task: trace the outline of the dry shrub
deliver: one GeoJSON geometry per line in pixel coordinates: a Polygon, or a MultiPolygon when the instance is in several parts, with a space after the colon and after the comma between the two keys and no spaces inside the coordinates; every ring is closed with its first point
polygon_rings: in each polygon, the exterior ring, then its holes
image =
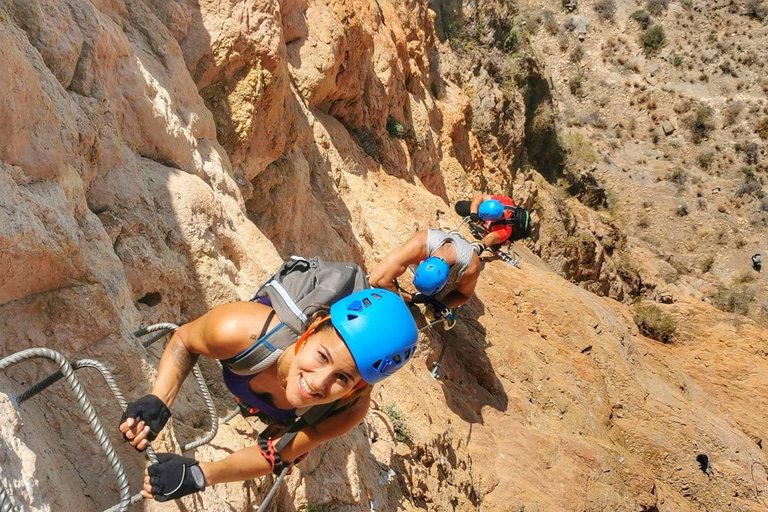
{"type": "Polygon", "coordinates": [[[633,317],[636,324],[642,333],[648,337],[664,343],[670,343],[676,330],[676,322],[673,316],[664,313],[658,306],[651,304],[637,304],[633,309],[633,317]]]}
{"type": "Polygon", "coordinates": [[[750,287],[731,289],[718,285],[711,297],[711,300],[714,306],[723,311],[746,315],[755,297],[755,292],[750,287]]]}
{"type": "Polygon", "coordinates": [[[547,9],[542,12],[544,23],[545,30],[551,35],[555,35],[559,32],[559,27],[553,12],[547,9]]]}
{"type": "Polygon", "coordinates": [[[757,126],[756,132],[760,138],[764,139],[768,139],[768,116],[759,122],[757,126]]]}
{"type": "Polygon", "coordinates": [[[701,104],[696,109],[694,113],[688,117],[687,122],[688,127],[691,132],[694,143],[699,143],[704,139],[708,137],[715,128],[713,117],[713,112],[711,108],[705,105],[701,104]]]}
{"type": "Polygon", "coordinates": [[[615,0],[598,0],[594,7],[595,10],[601,19],[608,21],[613,21],[616,10],[616,5],[615,0]]]}
{"type": "Polygon", "coordinates": [[[651,14],[655,15],[659,15],[663,14],[665,10],[667,10],[669,4],[669,0],[646,0],[646,8],[651,14]]]}
{"type": "Polygon", "coordinates": [[[712,163],[714,159],[714,151],[708,150],[700,153],[697,157],[698,164],[701,168],[706,170],[710,168],[712,163]]]}
{"type": "Polygon", "coordinates": [[[723,117],[723,128],[734,124],[738,117],[744,106],[742,102],[736,101],[731,103],[724,108],[722,113],[723,117]]]}

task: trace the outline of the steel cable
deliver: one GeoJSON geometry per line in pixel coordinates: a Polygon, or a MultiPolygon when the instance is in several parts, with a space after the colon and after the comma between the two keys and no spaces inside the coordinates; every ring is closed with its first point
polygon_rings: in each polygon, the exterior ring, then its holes
{"type": "Polygon", "coordinates": [[[87,422],[96,436],[99,444],[104,452],[111,469],[117,478],[120,492],[120,501],[115,510],[119,512],[124,512],[128,509],[131,499],[130,491],[124,468],[106,434],[95,412],[69,362],[59,353],[53,350],[45,348],[31,348],[15,353],[0,360],[0,372],[11,366],[31,358],[48,358],[58,364],[65,380],[74,394],[77,401],[86,417],[87,422]]]}

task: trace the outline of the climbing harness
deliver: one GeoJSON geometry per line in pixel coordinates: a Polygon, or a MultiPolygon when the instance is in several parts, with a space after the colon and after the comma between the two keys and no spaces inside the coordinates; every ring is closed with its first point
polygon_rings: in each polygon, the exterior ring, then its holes
{"type": "MultiPolygon", "coordinates": [[[[420,299],[426,306],[430,306],[436,315],[436,318],[420,329],[419,332],[425,330],[441,322],[445,330],[451,330],[456,324],[456,319],[451,309],[432,297],[427,296],[423,296],[420,299]]],[[[439,380],[442,376],[441,364],[448,345],[448,340],[445,340],[438,358],[433,364],[430,373],[434,379],[439,380]]]]}

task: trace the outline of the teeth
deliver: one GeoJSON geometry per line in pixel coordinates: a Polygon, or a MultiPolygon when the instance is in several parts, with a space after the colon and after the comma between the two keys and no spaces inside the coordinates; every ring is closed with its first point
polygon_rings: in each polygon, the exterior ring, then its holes
{"type": "Polygon", "coordinates": [[[303,375],[300,380],[300,384],[302,388],[307,394],[311,395],[315,395],[319,394],[311,390],[308,384],[304,378],[303,375]]]}

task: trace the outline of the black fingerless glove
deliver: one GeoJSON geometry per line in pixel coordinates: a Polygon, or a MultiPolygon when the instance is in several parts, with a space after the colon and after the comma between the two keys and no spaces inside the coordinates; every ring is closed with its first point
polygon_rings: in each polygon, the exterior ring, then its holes
{"type": "Polygon", "coordinates": [[[411,303],[416,304],[424,304],[429,302],[429,297],[426,295],[422,293],[415,293],[411,295],[411,303]]]}
{"type": "Polygon", "coordinates": [[[471,221],[476,222],[480,222],[481,220],[481,219],[477,213],[470,213],[470,215],[469,216],[471,221]]]}
{"type": "Polygon", "coordinates": [[[161,399],[154,395],[149,394],[129,404],[126,409],[121,418],[120,425],[129,417],[133,418],[137,421],[144,421],[145,425],[149,426],[150,430],[146,437],[149,442],[153,441],[165,425],[171,416],[171,412],[166,406],[161,399]]]}
{"type": "Polygon", "coordinates": [[[158,462],[149,466],[147,470],[152,493],[156,501],[163,502],[175,499],[204,490],[206,483],[204,475],[196,460],[171,453],[157,453],[158,462]]]}

